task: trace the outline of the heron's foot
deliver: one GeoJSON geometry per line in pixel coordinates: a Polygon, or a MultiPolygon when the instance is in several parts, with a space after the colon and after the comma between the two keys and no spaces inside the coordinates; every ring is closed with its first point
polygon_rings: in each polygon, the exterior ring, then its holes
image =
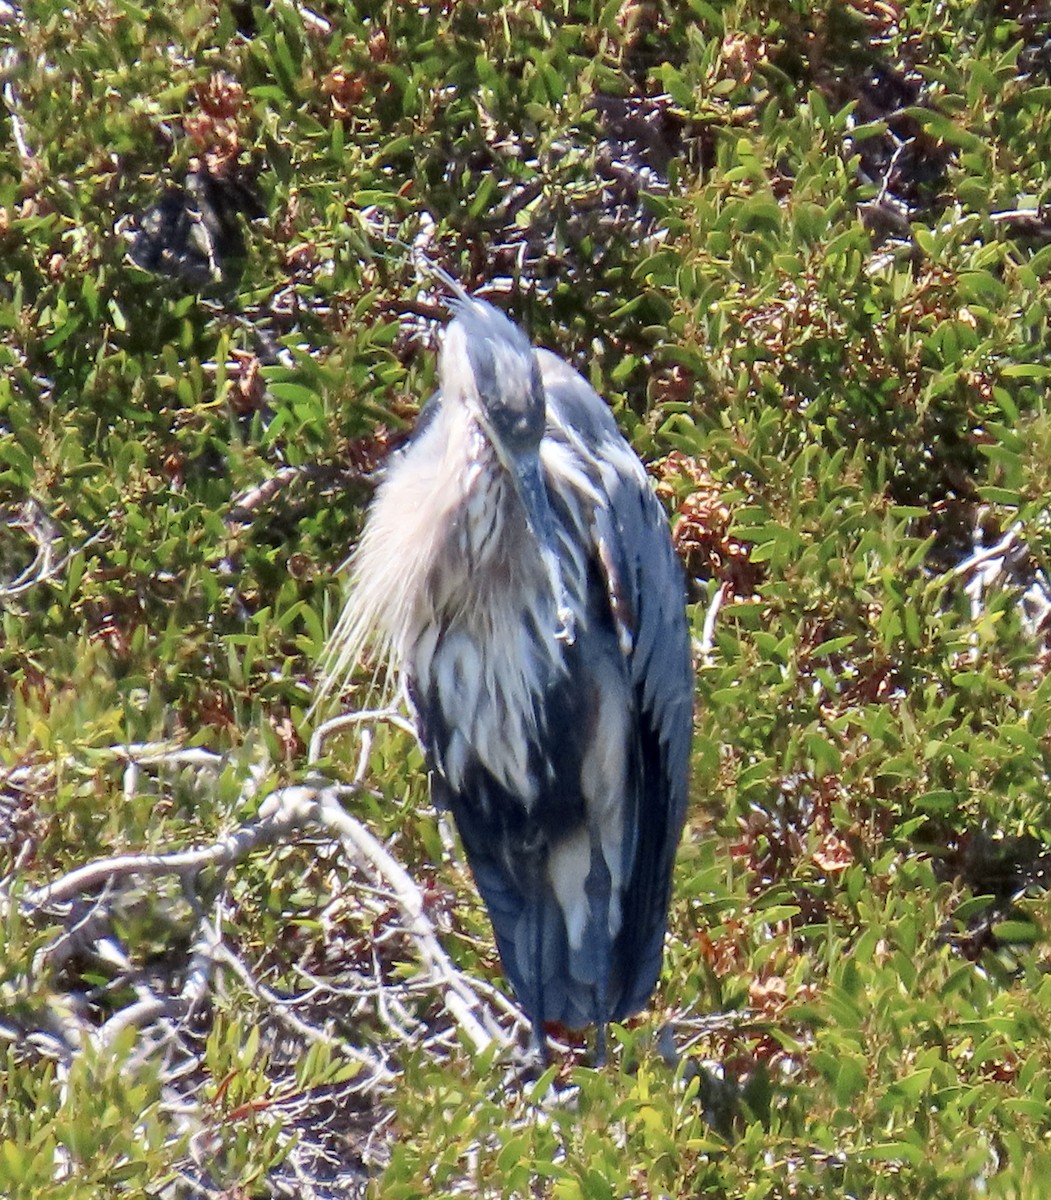
{"type": "Polygon", "coordinates": [[[529,1045],[529,1053],[536,1061],[541,1072],[550,1064],[550,1047],[542,1021],[532,1021],[529,1045]]]}
{"type": "Polygon", "coordinates": [[[550,1054],[545,1037],[538,1045],[535,1032],[531,1034],[527,1046],[516,1045],[512,1050],[505,1079],[505,1085],[521,1088],[534,1083],[541,1077],[550,1064],[550,1054]]]}

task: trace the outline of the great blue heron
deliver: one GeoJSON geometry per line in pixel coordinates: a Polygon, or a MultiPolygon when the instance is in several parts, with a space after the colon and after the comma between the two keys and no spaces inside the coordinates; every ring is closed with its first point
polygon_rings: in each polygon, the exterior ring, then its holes
{"type": "Polygon", "coordinates": [[[652,994],[661,965],[673,863],[685,816],[692,705],[692,670],[684,607],[684,583],[663,510],[639,460],[619,432],[607,406],[577,372],[548,350],[535,350],[523,332],[489,303],[472,297],[442,272],[453,298],[439,361],[440,389],[424,407],[410,441],[390,458],[354,555],[349,596],[328,650],[327,682],[341,684],[370,640],[408,684],[437,807],[451,810],[479,890],[487,905],[504,968],[531,1021],[535,1046],[546,1055],[545,1022],[577,1029],[597,1023],[597,1059],[605,1057],[605,1025],[639,1011],[652,994]]]}

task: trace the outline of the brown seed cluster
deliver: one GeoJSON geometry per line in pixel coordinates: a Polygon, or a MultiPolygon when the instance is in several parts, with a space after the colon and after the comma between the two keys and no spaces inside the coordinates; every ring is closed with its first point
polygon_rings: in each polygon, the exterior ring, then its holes
{"type": "Polygon", "coordinates": [[[183,118],[184,130],[203,158],[208,171],[214,175],[223,175],[238,158],[243,146],[240,124],[246,105],[243,87],[231,76],[222,72],[215,72],[206,83],[197,85],[194,94],[199,108],[183,118]]]}
{"type": "Polygon", "coordinates": [[[716,578],[727,585],[727,598],[752,596],[762,576],[762,567],[750,561],[751,546],[730,533],[733,522],[732,512],[723,498],[723,485],[713,477],[705,461],[673,450],[660,466],[657,493],[674,498],[687,494],[678,502],[678,517],[674,525],[673,540],[691,578],[716,578]]]}
{"type": "Polygon", "coordinates": [[[618,11],[616,17],[616,24],[629,47],[647,35],[660,32],[666,25],[659,5],[651,0],[626,0],[618,11]]]}
{"type": "Polygon", "coordinates": [[[756,35],[737,33],[728,33],[724,38],[720,52],[721,60],[727,71],[739,84],[746,84],[751,80],[757,67],[768,62],[768,52],[766,43],[756,35]]]}
{"type": "Polygon", "coordinates": [[[366,83],[364,76],[359,73],[349,73],[343,66],[337,66],[325,76],[321,83],[322,92],[328,97],[333,116],[340,120],[348,119],[365,95],[366,83]]]}
{"type": "Polygon", "coordinates": [[[886,41],[900,33],[904,14],[903,6],[899,3],[886,0],[848,0],[848,5],[868,29],[870,37],[875,41],[886,41]]]}
{"type": "Polygon", "coordinates": [[[234,412],[241,415],[257,411],[263,408],[265,401],[266,387],[261,372],[261,364],[259,358],[252,352],[234,348],[231,352],[232,363],[228,367],[230,386],[227,398],[234,412]]]}
{"type": "Polygon", "coordinates": [[[399,439],[387,426],[380,426],[373,434],[352,439],[346,443],[343,449],[343,455],[352,469],[362,477],[366,477],[377,471],[399,439]]]}
{"type": "Polygon", "coordinates": [[[363,54],[361,44],[353,37],[346,39],[343,50],[347,59],[354,66],[337,65],[321,80],[321,90],[329,99],[332,116],[341,122],[350,119],[367,94],[385,90],[386,80],[376,68],[392,58],[390,44],[385,30],[376,30],[369,38],[363,54]]]}

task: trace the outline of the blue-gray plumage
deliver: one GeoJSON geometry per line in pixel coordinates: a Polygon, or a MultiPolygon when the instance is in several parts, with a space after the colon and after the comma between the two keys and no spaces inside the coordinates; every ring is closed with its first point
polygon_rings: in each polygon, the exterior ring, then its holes
{"type": "Polygon", "coordinates": [[[406,680],[429,765],[435,803],[451,811],[494,928],[501,959],[543,1051],[546,1021],[576,1028],[597,1023],[601,1058],[607,1021],[624,1019],[646,1005],[659,976],[674,857],[685,817],[692,706],[692,675],[682,576],[663,510],[606,405],[579,374],[550,352],[533,349],[525,335],[495,308],[456,290],[439,363],[440,390],[425,408],[412,438],[390,461],[352,561],[351,594],[330,645],[327,680],[342,681],[370,638],[406,680]]]}

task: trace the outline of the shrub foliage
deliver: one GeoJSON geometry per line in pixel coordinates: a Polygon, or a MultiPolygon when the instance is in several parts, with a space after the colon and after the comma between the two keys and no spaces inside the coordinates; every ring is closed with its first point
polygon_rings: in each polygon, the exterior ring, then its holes
{"type": "MultiPolygon", "coordinates": [[[[1036,1194],[1051,1159],[1051,1001],[1046,942],[1051,749],[1049,340],[1051,69],[1044,7],[1029,3],[578,0],[326,3],[0,3],[0,872],[0,1192],[11,1197],[336,1195],[1021,1197],[1036,1194]],[[665,977],[651,1012],[617,1033],[615,1064],[594,1072],[572,1044],[538,1080],[509,1079],[507,1054],[459,1038],[389,896],[315,833],[259,847],[228,871],[114,879],[58,903],[30,904],[38,888],[104,856],[206,846],[257,817],[270,790],[306,778],[315,666],[341,598],[336,568],[359,531],[372,471],[432,388],[439,300],[416,271],[414,248],[441,262],[590,376],[651,468],[688,568],[698,667],[692,810],[677,870],[665,977]]],[[[404,731],[377,727],[363,784],[347,807],[411,871],[451,959],[482,989],[502,985],[490,932],[456,847],[427,801],[423,764],[404,731]]],[[[360,743],[339,737],[322,765],[332,779],[354,776],[360,743]]],[[[368,705],[368,679],[346,704],[368,705]]]]}

